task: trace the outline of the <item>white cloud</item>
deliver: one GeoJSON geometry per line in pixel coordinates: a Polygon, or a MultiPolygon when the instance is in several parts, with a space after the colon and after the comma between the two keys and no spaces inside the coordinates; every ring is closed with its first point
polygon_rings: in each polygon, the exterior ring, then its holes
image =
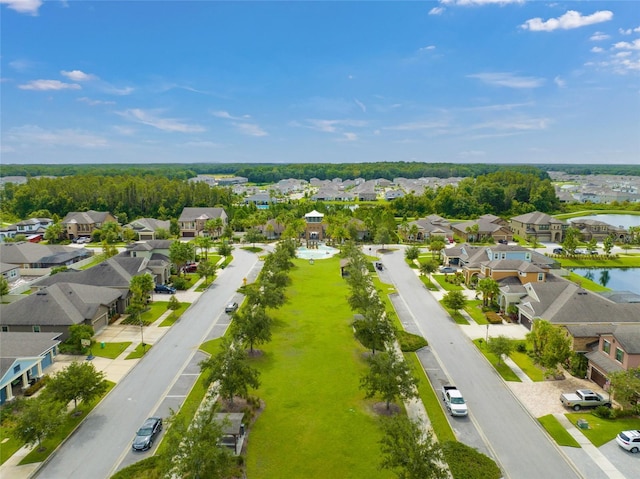
{"type": "Polygon", "coordinates": [[[493,73],[481,73],[469,75],[467,77],[478,79],[490,85],[501,86],[518,89],[523,88],[536,88],[541,86],[545,83],[545,79],[533,77],[524,77],[505,72],[497,72],[493,73]]]}
{"type": "Polygon", "coordinates": [[[596,53],[600,53],[604,51],[604,49],[600,47],[594,47],[589,51],[596,53]]]}
{"type": "Polygon", "coordinates": [[[27,71],[31,69],[35,66],[35,63],[31,61],[27,60],[17,60],[9,62],[9,66],[15,70],[19,72],[23,72],[27,71]]]}
{"type": "Polygon", "coordinates": [[[441,7],[434,7],[427,13],[430,15],[440,15],[444,12],[445,8],[441,7]]]}
{"type": "Polygon", "coordinates": [[[93,80],[97,78],[95,75],[85,73],[79,70],[67,71],[63,71],[59,72],[64,76],[73,81],[77,81],[79,82],[93,80]]]}
{"type": "Polygon", "coordinates": [[[602,32],[597,32],[592,35],[591,34],[590,40],[595,41],[600,41],[605,40],[610,38],[610,35],[606,34],[602,32]]]}
{"type": "Polygon", "coordinates": [[[257,137],[268,136],[268,133],[261,128],[257,125],[248,123],[232,123],[240,132],[249,136],[253,136],[257,137]]]}
{"type": "Polygon", "coordinates": [[[446,122],[442,121],[436,121],[428,122],[410,122],[388,127],[382,128],[386,130],[407,131],[412,131],[433,129],[440,128],[447,126],[446,122]]]}
{"type": "Polygon", "coordinates": [[[619,58],[625,58],[632,55],[632,52],[628,51],[620,51],[622,52],[617,52],[614,56],[614,57],[619,58]]]}
{"type": "Polygon", "coordinates": [[[75,129],[68,129],[46,130],[40,127],[31,125],[27,125],[22,127],[13,128],[7,132],[6,139],[17,146],[26,146],[41,145],[49,147],[60,146],[66,147],[95,148],[100,148],[108,146],[108,141],[104,138],[90,133],[75,129]]]}
{"type": "Polygon", "coordinates": [[[358,99],[354,99],[354,102],[359,106],[362,111],[366,113],[367,110],[366,105],[365,105],[360,101],[358,99]]]}
{"type": "Polygon", "coordinates": [[[120,96],[125,96],[130,94],[134,91],[134,87],[127,87],[119,88],[109,85],[105,87],[104,86],[104,91],[109,94],[112,94],[120,96]]]}
{"type": "Polygon", "coordinates": [[[249,115],[238,116],[234,116],[229,113],[226,111],[212,111],[211,114],[216,117],[225,119],[236,120],[243,120],[251,118],[251,116],[249,115]]]}
{"type": "Polygon", "coordinates": [[[345,132],[344,135],[344,140],[349,141],[356,141],[358,138],[356,134],[352,132],[345,132]]]}
{"type": "Polygon", "coordinates": [[[89,97],[81,97],[76,100],[87,104],[91,106],[104,105],[108,105],[115,104],[115,102],[113,101],[96,100],[88,98],[89,97]]]}
{"type": "Polygon", "coordinates": [[[47,91],[54,90],[62,90],[69,89],[76,90],[81,89],[81,86],[77,84],[67,83],[61,82],[57,80],[47,80],[41,79],[32,81],[26,84],[19,85],[18,88],[25,90],[47,91]]]}
{"type": "Polygon", "coordinates": [[[307,119],[306,121],[311,125],[309,128],[319,131],[330,133],[337,132],[339,127],[345,127],[343,126],[354,127],[361,127],[366,126],[367,123],[365,121],[353,120],[335,120],[313,119],[307,119]]]}
{"type": "Polygon", "coordinates": [[[635,28],[622,29],[622,28],[619,29],[619,33],[625,35],[629,35],[633,33],[640,33],[640,26],[639,26],[635,28]]]}
{"type": "Polygon", "coordinates": [[[0,0],[0,4],[6,4],[10,10],[12,9],[20,13],[24,13],[33,15],[37,17],[39,8],[43,4],[42,0],[0,0]]]}
{"type": "Polygon", "coordinates": [[[472,129],[484,129],[507,130],[539,130],[546,129],[550,121],[545,118],[523,118],[525,119],[499,120],[477,124],[472,127],[472,129]]]}
{"type": "Polygon", "coordinates": [[[560,88],[564,88],[566,85],[566,81],[561,78],[562,77],[556,76],[554,79],[554,83],[560,88]]]}
{"type": "Polygon", "coordinates": [[[437,48],[433,45],[429,45],[424,47],[419,48],[418,52],[425,52],[434,50],[437,48]]]}
{"type": "Polygon", "coordinates": [[[630,43],[628,42],[620,42],[616,43],[613,47],[616,49],[635,50],[640,50],[640,38],[639,38],[630,43]]]}
{"type": "Polygon", "coordinates": [[[602,11],[598,11],[590,15],[583,16],[580,12],[570,10],[558,18],[554,18],[544,21],[540,17],[527,20],[520,28],[532,31],[554,31],[558,29],[568,30],[612,20],[613,16],[613,12],[606,10],[602,11]]]}
{"type": "Polygon", "coordinates": [[[206,130],[202,126],[194,124],[188,124],[176,119],[168,118],[163,118],[158,115],[159,112],[155,110],[129,109],[122,112],[117,112],[126,119],[151,126],[164,131],[186,133],[201,132],[206,130]]]}

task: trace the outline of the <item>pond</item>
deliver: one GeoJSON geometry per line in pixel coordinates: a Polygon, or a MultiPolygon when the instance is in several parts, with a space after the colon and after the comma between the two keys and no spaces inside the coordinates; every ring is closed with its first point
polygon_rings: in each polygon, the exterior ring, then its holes
{"type": "Polygon", "coordinates": [[[629,291],[640,295],[640,268],[576,268],[571,271],[610,289],[616,291],[629,291]]]}
{"type": "Polygon", "coordinates": [[[582,216],[569,219],[568,222],[574,221],[580,219],[589,219],[603,222],[616,227],[620,226],[626,229],[632,226],[640,226],[640,215],[622,214],[593,214],[595,215],[582,216]]]}

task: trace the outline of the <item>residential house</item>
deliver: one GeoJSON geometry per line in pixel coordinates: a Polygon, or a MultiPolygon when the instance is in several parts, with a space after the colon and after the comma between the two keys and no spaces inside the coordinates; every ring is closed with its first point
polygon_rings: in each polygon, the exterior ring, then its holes
{"type": "Polygon", "coordinates": [[[286,227],[286,225],[274,219],[269,219],[265,224],[257,226],[257,228],[264,237],[268,240],[272,240],[279,239],[284,231],[286,227]]]}
{"type": "Polygon", "coordinates": [[[247,183],[248,182],[248,178],[244,177],[226,177],[222,178],[218,178],[217,181],[217,185],[220,186],[228,186],[247,183]]]}
{"type": "Polygon", "coordinates": [[[403,191],[399,189],[392,189],[394,190],[389,190],[385,191],[384,196],[387,201],[390,201],[395,199],[404,197],[405,195],[404,191],[403,191]]]}
{"type": "Polygon", "coordinates": [[[508,242],[513,240],[513,235],[507,223],[503,219],[493,215],[485,215],[475,220],[452,224],[452,228],[455,235],[468,242],[483,241],[492,238],[495,242],[506,241],[508,242]]]}
{"type": "Polygon", "coordinates": [[[244,204],[247,205],[251,204],[255,205],[259,209],[268,209],[271,204],[275,204],[278,200],[268,192],[261,191],[249,196],[244,199],[244,204]]]}
{"type": "Polygon", "coordinates": [[[571,226],[579,230],[583,241],[589,241],[593,239],[599,242],[610,236],[614,238],[615,241],[626,242],[629,240],[629,233],[625,228],[612,226],[604,222],[590,219],[577,219],[573,220],[570,220],[571,226]]]}
{"type": "Polygon", "coordinates": [[[587,377],[602,387],[607,389],[608,383],[608,375],[614,372],[627,370],[640,367],[640,316],[635,324],[619,324],[611,331],[600,333],[597,349],[585,355],[588,361],[587,377]]]}
{"type": "Polygon", "coordinates": [[[448,220],[446,220],[438,215],[433,214],[421,219],[416,220],[408,223],[408,229],[409,239],[413,241],[426,241],[436,237],[448,241],[453,241],[454,233],[448,220]],[[414,238],[411,233],[414,225],[417,227],[417,232],[414,238]]]}
{"type": "Polygon", "coordinates": [[[72,270],[46,277],[32,284],[32,290],[36,292],[44,288],[60,283],[70,283],[110,288],[118,291],[118,298],[116,304],[116,313],[124,314],[129,304],[130,292],[129,288],[131,280],[134,276],[145,274],[152,274],[156,283],[165,283],[169,273],[170,265],[163,265],[164,269],[160,276],[152,270],[150,264],[153,260],[142,256],[138,257],[127,256],[126,251],[88,269],[80,271],[72,270]]]}
{"type": "Polygon", "coordinates": [[[359,185],[353,189],[353,192],[357,197],[359,201],[377,201],[377,194],[375,190],[375,181],[367,181],[364,183],[359,185]]]}
{"type": "Polygon", "coordinates": [[[40,269],[44,269],[61,266],[69,266],[80,261],[88,258],[93,255],[93,251],[89,249],[58,245],[44,245],[36,243],[26,242],[18,242],[14,243],[4,243],[0,244],[0,262],[18,266],[21,270],[21,275],[37,275],[36,272],[31,273],[26,270],[40,269]]]}
{"type": "Polygon", "coordinates": [[[510,225],[513,234],[527,240],[531,238],[539,242],[562,242],[564,238],[564,234],[569,225],[567,222],[554,218],[547,214],[539,212],[532,212],[511,218],[510,225]]]}
{"type": "Polygon", "coordinates": [[[180,233],[182,238],[192,238],[205,235],[205,225],[208,220],[219,218],[223,220],[223,228],[227,223],[228,217],[224,209],[219,207],[185,207],[182,212],[178,221],[180,228],[180,233]]]}
{"type": "Polygon", "coordinates": [[[20,270],[19,266],[14,264],[0,263],[0,271],[3,277],[10,285],[16,281],[20,278],[20,270]]]}
{"type": "Polygon", "coordinates": [[[170,227],[170,221],[160,220],[153,218],[139,218],[124,226],[123,228],[128,228],[136,232],[140,241],[156,240],[156,232],[159,230],[163,230],[169,233],[170,227]]]}
{"type": "Polygon", "coordinates": [[[95,230],[101,228],[106,222],[113,222],[117,223],[117,218],[109,212],[102,212],[90,210],[85,212],[70,212],[63,218],[61,222],[65,229],[66,236],[71,240],[82,237],[90,238],[95,230]]]}
{"type": "Polygon", "coordinates": [[[57,353],[57,349],[60,342],[60,333],[6,332],[0,332],[0,405],[12,400],[31,384],[43,376],[47,368],[52,364],[57,353]]]}
{"type": "Polygon", "coordinates": [[[61,282],[42,289],[18,301],[2,306],[0,310],[0,329],[4,332],[60,333],[60,340],[63,341],[69,337],[69,327],[73,325],[84,324],[92,326],[96,334],[107,326],[111,317],[116,313],[116,305],[121,293],[111,288],[61,282]]]}
{"type": "Polygon", "coordinates": [[[143,266],[149,270],[154,277],[155,284],[165,284],[169,282],[171,272],[170,249],[173,240],[152,240],[150,241],[134,243],[126,246],[125,250],[116,256],[116,261],[120,258],[145,258],[149,261],[143,266]]]}
{"type": "Polygon", "coordinates": [[[46,230],[53,222],[53,220],[49,218],[32,218],[1,228],[0,231],[0,240],[3,240],[7,238],[13,238],[17,235],[24,235],[28,241],[35,242],[40,241],[44,236],[46,230]]]}

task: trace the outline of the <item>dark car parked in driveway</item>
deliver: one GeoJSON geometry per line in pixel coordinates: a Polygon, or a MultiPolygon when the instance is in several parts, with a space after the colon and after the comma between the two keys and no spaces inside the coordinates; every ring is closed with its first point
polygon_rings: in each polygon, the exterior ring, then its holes
{"type": "Polygon", "coordinates": [[[162,418],[158,417],[149,417],[143,424],[137,432],[132,445],[133,450],[144,451],[150,449],[156,436],[159,434],[162,429],[162,418]]]}
{"type": "Polygon", "coordinates": [[[176,293],[176,288],[167,285],[161,284],[156,284],[155,288],[154,286],[154,291],[155,293],[174,294],[176,293]]]}

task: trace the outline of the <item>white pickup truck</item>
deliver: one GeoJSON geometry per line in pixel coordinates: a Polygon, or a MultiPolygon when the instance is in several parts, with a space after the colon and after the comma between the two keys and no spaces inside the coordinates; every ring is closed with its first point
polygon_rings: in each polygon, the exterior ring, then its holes
{"type": "Polygon", "coordinates": [[[466,403],[461,393],[455,386],[450,385],[442,387],[442,396],[446,407],[449,412],[452,416],[468,416],[468,408],[466,403]]]}
{"type": "Polygon", "coordinates": [[[575,393],[567,393],[561,394],[560,399],[563,405],[577,411],[582,408],[602,406],[611,407],[611,401],[609,397],[597,393],[588,389],[580,389],[575,391],[575,393]]]}

